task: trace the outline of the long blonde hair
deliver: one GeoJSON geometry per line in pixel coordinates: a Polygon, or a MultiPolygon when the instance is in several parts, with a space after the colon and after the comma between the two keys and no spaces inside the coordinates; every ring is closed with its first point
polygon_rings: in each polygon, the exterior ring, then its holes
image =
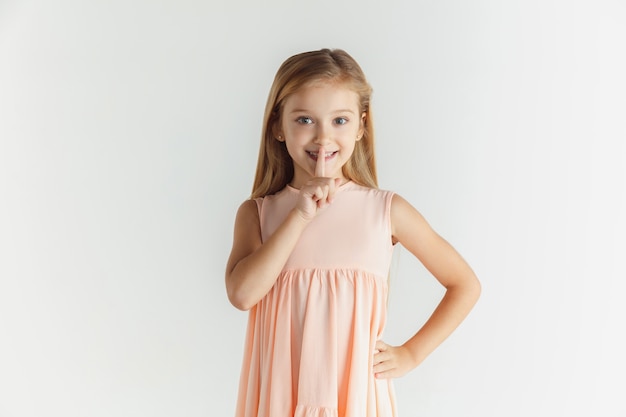
{"type": "Polygon", "coordinates": [[[341,83],[358,94],[361,113],[365,113],[364,132],[361,140],[356,142],[354,151],[350,159],[343,167],[343,176],[359,184],[374,188],[378,188],[374,149],[374,135],[370,102],[372,89],[358,63],[345,51],[338,49],[322,49],[320,50],[301,53],[288,58],[278,69],[268,96],[265,111],[257,166],[251,198],[263,197],[277,192],[284,188],[293,178],[293,163],[284,143],[276,139],[275,133],[280,125],[283,108],[286,98],[301,88],[320,81],[326,82],[341,83]]]}

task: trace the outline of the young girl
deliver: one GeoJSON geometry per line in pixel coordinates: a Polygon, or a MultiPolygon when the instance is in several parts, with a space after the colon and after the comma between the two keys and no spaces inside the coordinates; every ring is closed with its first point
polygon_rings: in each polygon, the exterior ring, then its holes
{"type": "Polygon", "coordinates": [[[229,299],[236,308],[250,311],[236,417],[389,417],[397,415],[391,380],[415,368],[462,322],[479,297],[480,284],[469,266],[405,199],[396,194],[378,189],[374,155],[374,135],[370,105],[371,89],[360,67],[345,51],[324,49],[295,55],[284,62],[277,73],[266,105],[258,164],[251,198],[241,205],[236,216],[233,245],[226,269],[226,286],[229,299]],[[387,279],[393,248],[398,242],[416,256],[446,289],[445,296],[423,327],[401,346],[390,346],[381,339],[386,320],[387,279]]]}

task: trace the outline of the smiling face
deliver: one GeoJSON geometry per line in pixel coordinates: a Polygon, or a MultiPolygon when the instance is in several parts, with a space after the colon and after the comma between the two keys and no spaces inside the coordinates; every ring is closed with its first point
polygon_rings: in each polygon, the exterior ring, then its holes
{"type": "Polygon", "coordinates": [[[293,162],[294,174],[291,184],[294,188],[299,188],[314,175],[319,149],[323,148],[324,152],[326,177],[346,179],[341,169],[352,155],[356,142],[362,138],[365,114],[360,111],[358,94],[340,83],[318,83],[302,88],[287,98],[282,111],[281,122],[276,136],[286,144],[287,150],[293,162]]]}

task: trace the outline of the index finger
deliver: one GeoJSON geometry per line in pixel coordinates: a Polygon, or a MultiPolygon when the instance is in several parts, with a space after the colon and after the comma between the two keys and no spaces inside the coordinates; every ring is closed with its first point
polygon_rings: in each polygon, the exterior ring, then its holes
{"type": "Polygon", "coordinates": [[[323,147],[319,147],[318,151],[315,170],[315,176],[318,177],[324,177],[325,175],[325,151],[323,147]]]}

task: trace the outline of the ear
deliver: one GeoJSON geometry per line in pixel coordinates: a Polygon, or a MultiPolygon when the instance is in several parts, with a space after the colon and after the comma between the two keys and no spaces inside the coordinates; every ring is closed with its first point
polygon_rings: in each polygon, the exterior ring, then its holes
{"type": "Polygon", "coordinates": [[[272,134],[275,139],[281,142],[284,142],[285,140],[284,136],[281,129],[280,130],[279,126],[277,122],[274,122],[271,129],[272,134]]]}
{"type": "Polygon", "coordinates": [[[367,115],[366,111],[361,114],[360,125],[357,136],[357,141],[360,141],[362,138],[364,134],[365,130],[365,126],[367,115]]]}

